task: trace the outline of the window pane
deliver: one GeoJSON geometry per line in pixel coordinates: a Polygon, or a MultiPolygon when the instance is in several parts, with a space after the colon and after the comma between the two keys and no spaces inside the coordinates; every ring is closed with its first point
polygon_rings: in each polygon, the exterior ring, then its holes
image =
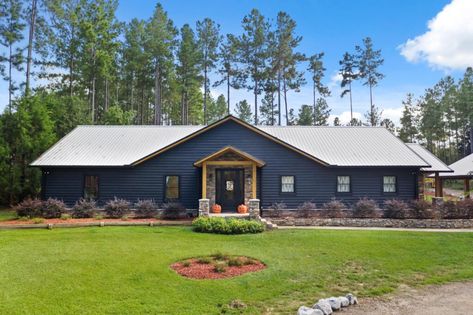
{"type": "Polygon", "coordinates": [[[282,176],[281,179],[281,191],[284,192],[294,192],[294,176],[282,176]]]}
{"type": "Polygon", "coordinates": [[[166,176],[165,198],[166,199],[178,199],[179,197],[179,177],[177,176],[166,176]]]}
{"type": "Polygon", "coordinates": [[[386,192],[396,192],[396,177],[394,176],[384,176],[383,179],[383,191],[386,192]]]}
{"type": "Polygon", "coordinates": [[[84,198],[89,199],[96,199],[98,196],[98,176],[85,176],[84,185],[84,198]]]}
{"type": "Polygon", "coordinates": [[[350,192],[350,177],[348,176],[338,176],[337,179],[337,192],[350,192]]]}

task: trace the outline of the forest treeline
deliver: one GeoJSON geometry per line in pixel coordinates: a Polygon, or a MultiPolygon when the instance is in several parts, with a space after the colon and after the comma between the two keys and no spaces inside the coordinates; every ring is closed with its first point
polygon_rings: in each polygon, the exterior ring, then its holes
{"type": "MultiPolygon", "coordinates": [[[[186,24],[178,27],[159,2],[148,20],[134,19],[126,23],[118,20],[115,13],[119,2],[115,0],[9,0],[0,2],[0,73],[8,85],[8,103],[0,117],[0,203],[12,204],[26,196],[39,194],[40,171],[27,165],[78,124],[208,124],[231,113],[250,123],[272,125],[340,125],[340,120],[329,121],[331,111],[326,99],[332,94],[325,82],[324,52],[300,52],[301,36],[297,34],[296,23],[286,12],[280,12],[274,17],[265,17],[255,8],[242,18],[240,33],[223,35],[219,23],[210,18],[204,18],[194,25],[186,24]],[[289,104],[288,95],[299,92],[303,85],[311,86],[313,96],[306,104],[289,104]],[[233,93],[238,90],[246,91],[251,96],[238,102],[233,101],[233,93]],[[214,98],[216,88],[226,92],[214,98]]],[[[469,153],[472,134],[472,72],[469,68],[459,82],[448,76],[416,99],[409,94],[404,103],[405,107],[400,127],[382,116],[381,107],[373,103],[373,90],[385,76],[380,69],[384,62],[381,51],[375,48],[371,38],[366,37],[340,57],[339,66],[341,95],[331,95],[345,98],[352,114],[350,125],[381,125],[397,133],[403,140],[422,142],[448,162],[469,153]],[[369,93],[370,101],[363,121],[353,117],[352,102],[352,86],[355,81],[366,87],[361,93],[369,93]]]]}

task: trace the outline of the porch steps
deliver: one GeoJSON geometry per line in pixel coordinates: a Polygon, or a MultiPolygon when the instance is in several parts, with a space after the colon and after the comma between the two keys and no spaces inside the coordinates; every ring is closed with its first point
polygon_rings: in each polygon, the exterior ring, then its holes
{"type": "Polygon", "coordinates": [[[274,230],[278,229],[278,228],[277,224],[273,223],[267,219],[259,217],[259,221],[263,223],[265,225],[266,229],[270,230],[274,230]]]}

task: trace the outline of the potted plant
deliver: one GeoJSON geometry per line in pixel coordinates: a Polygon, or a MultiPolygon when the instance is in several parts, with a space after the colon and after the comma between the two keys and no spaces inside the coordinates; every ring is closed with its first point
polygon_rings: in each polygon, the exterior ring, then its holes
{"type": "Polygon", "coordinates": [[[221,213],[221,209],[222,210],[220,205],[218,204],[214,204],[211,209],[212,211],[212,213],[221,213]]]}
{"type": "Polygon", "coordinates": [[[247,213],[248,211],[248,207],[246,205],[242,204],[240,205],[239,205],[237,209],[238,213],[243,214],[247,213]]]}

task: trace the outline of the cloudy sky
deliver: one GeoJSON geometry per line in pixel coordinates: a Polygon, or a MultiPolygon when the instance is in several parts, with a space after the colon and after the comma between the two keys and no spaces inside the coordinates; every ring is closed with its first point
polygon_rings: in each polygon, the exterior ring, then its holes
{"type": "MultiPolygon", "coordinates": [[[[303,38],[299,51],[309,55],[321,51],[325,52],[326,82],[332,89],[332,96],[328,100],[334,116],[338,116],[346,123],[349,119],[349,108],[348,99],[341,99],[337,71],[339,67],[338,62],[345,51],[353,51],[355,46],[366,36],[372,37],[375,47],[382,50],[385,63],[380,70],[386,75],[374,92],[375,103],[383,109],[384,116],[398,122],[401,111],[401,102],[408,91],[420,96],[425,89],[436,83],[442,76],[449,74],[459,78],[467,66],[473,66],[473,0],[425,0],[417,1],[405,0],[391,1],[369,0],[357,1],[335,0],[224,0],[209,0],[191,1],[165,0],[161,2],[178,27],[186,23],[194,25],[197,20],[210,17],[218,22],[221,26],[222,33],[241,33],[241,19],[254,7],[258,8],[264,16],[274,19],[279,10],[287,11],[297,22],[297,31],[303,38]]],[[[135,17],[146,19],[151,15],[155,2],[148,0],[120,0],[117,16],[121,21],[128,21],[135,17]]],[[[355,85],[353,93],[354,110],[359,118],[369,109],[369,88],[359,85],[355,85]]],[[[309,83],[298,93],[290,93],[289,102],[291,107],[298,108],[303,104],[311,104],[311,87],[309,83]]],[[[232,103],[245,98],[252,104],[252,92],[234,91],[232,98],[232,103]]],[[[7,101],[7,86],[3,81],[0,85],[0,108],[4,107],[7,101]]],[[[211,93],[217,95],[225,91],[216,89],[211,93]]]]}

